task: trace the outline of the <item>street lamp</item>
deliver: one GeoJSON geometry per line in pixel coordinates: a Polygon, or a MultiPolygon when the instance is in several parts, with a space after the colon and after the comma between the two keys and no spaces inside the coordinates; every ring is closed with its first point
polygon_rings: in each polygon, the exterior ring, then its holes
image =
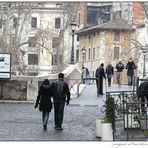
{"type": "Polygon", "coordinates": [[[72,41],[71,54],[70,64],[74,64],[74,34],[76,27],[77,24],[74,22],[73,22],[69,25],[71,25],[72,35],[72,41]]]}
{"type": "Polygon", "coordinates": [[[81,50],[82,54],[82,67],[84,67],[84,58],[86,51],[87,50],[83,47],[81,50]]]}
{"type": "Polygon", "coordinates": [[[146,71],[145,62],[146,58],[145,58],[147,54],[147,50],[145,49],[142,50],[143,54],[144,61],[143,68],[143,77],[147,76],[146,75],[146,71]]]}

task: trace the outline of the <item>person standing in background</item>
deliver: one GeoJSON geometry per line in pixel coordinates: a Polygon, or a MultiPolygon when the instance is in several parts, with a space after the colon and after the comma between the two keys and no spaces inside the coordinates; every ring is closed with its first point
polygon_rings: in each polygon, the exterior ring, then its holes
{"type": "Polygon", "coordinates": [[[96,80],[97,90],[97,94],[98,98],[100,94],[101,95],[103,96],[103,78],[107,79],[106,78],[104,70],[104,65],[102,62],[101,64],[96,70],[95,76],[97,79],[96,80]]]}
{"type": "Polygon", "coordinates": [[[124,67],[124,65],[121,61],[121,59],[119,59],[119,63],[116,64],[117,74],[117,80],[118,86],[121,86],[122,74],[124,67]]]}
{"type": "Polygon", "coordinates": [[[108,87],[111,87],[111,80],[114,73],[114,69],[111,63],[109,61],[109,63],[106,68],[106,72],[108,80],[108,87]]]}
{"type": "Polygon", "coordinates": [[[135,70],[137,68],[135,64],[132,60],[132,58],[130,58],[126,66],[127,72],[128,82],[128,86],[132,86],[133,84],[134,68],[135,70]]]}

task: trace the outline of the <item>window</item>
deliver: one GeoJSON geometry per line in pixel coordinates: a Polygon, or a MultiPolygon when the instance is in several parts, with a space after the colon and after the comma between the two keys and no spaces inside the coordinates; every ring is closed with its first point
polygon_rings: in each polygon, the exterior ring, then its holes
{"type": "Polygon", "coordinates": [[[13,28],[16,28],[17,26],[17,18],[15,16],[13,19],[13,28]]]}
{"type": "Polygon", "coordinates": [[[60,3],[56,3],[56,7],[60,8],[61,6],[62,8],[62,4],[60,3]]]}
{"type": "Polygon", "coordinates": [[[76,60],[78,63],[79,59],[79,49],[77,49],[76,52],[76,60]]]}
{"type": "Polygon", "coordinates": [[[79,35],[77,35],[77,41],[79,41],[79,35]]]}
{"type": "Polygon", "coordinates": [[[95,59],[95,48],[93,48],[93,59],[95,59]]]}
{"type": "Polygon", "coordinates": [[[80,11],[78,14],[78,25],[80,25],[80,11]]]}
{"type": "Polygon", "coordinates": [[[88,52],[88,58],[90,61],[91,57],[91,52],[89,47],[88,52]]]}
{"type": "Polygon", "coordinates": [[[91,34],[88,35],[89,40],[89,44],[91,40],[91,34]]]}
{"type": "Polygon", "coordinates": [[[28,65],[38,65],[38,54],[28,54],[28,65]]]}
{"type": "Polygon", "coordinates": [[[122,18],[121,17],[121,11],[117,11],[113,13],[113,18],[114,20],[122,18]]]}
{"type": "Polygon", "coordinates": [[[60,28],[61,24],[61,18],[55,18],[55,28],[60,28]]]}
{"type": "Polygon", "coordinates": [[[31,24],[31,28],[37,28],[37,17],[32,17],[31,24]]]}
{"type": "Polygon", "coordinates": [[[121,17],[121,11],[117,11],[116,14],[116,19],[120,19],[121,17]]]}
{"type": "Polygon", "coordinates": [[[15,44],[15,37],[11,37],[10,39],[10,43],[13,48],[15,44]]]}
{"type": "Polygon", "coordinates": [[[0,29],[2,29],[2,19],[0,19],[0,29]]]}
{"type": "Polygon", "coordinates": [[[115,32],[114,35],[114,41],[120,41],[120,32],[115,32]]]}
{"type": "Polygon", "coordinates": [[[57,65],[57,58],[56,54],[52,54],[52,65],[57,65]]]}
{"type": "Polygon", "coordinates": [[[52,39],[52,48],[54,48],[58,46],[58,39],[59,38],[55,37],[53,38],[52,39]]]}
{"type": "Polygon", "coordinates": [[[36,37],[29,37],[29,42],[28,46],[31,47],[36,47],[36,37]]]}
{"type": "Polygon", "coordinates": [[[119,47],[116,47],[115,45],[114,50],[114,59],[119,59],[119,47]]]}

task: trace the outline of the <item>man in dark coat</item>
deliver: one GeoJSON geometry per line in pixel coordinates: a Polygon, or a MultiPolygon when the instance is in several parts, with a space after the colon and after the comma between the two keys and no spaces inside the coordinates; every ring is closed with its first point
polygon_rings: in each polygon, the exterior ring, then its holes
{"type": "Polygon", "coordinates": [[[97,95],[99,98],[99,95],[103,95],[103,78],[107,79],[106,78],[104,70],[104,65],[102,62],[101,64],[96,70],[95,76],[97,79],[96,78],[97,91],[97,95]]]}
{"type": "Polygon", "coordinates": [[[49,81],[48,79],[45,79],[39,89],[39,90],[37,98],[35,105],[35,109],[36,108],[38,107],[38,103],[39,105],[39,110],[42,111],[42,118],[43,126],[44,130],[47,130],[47,126],[49,117],[49,113],[51,112],[52,106],[51,96],[52,94],[49,81]]]}
{"type": "Polygon", "coordinates": [[[132,60],[132,58],[130,58],[129,61],[126,66],[127,72],[128,82],[128,86],[132,86],[133,84],[134,68],[135,69],[136,69],[136,65],[135,64],[132,60]]]}
{"type": "Polygon", "coordinates": [[[64,81],[64,74],[62,73],[61,72],[58,76],[59,80],[53,83],[52,84],[53,95],[54,107],[54,115],[55,129],[59,130],[63,130],[62,126],[64,111],[65,101],[67,106],[68,105],[70,100],[70,91],[67,83],[65,82],[64,81]]]}
{"type": "Polygon", "coordinates": [[[111,63],[109,61],[109,63],[106,68],[106,72],[108,80],[108,85],[110,88],[111,84],[111,80],[114,73],[114,69],[111,63]]]}
{"type": "Polygon", "coordinates": [[[141,83],[139,87],[138,94],[138,95],[141,99],[141,102],[144,102],[141,104],[142,112],[146,111],[145,110],[144,108],[145,104],[144,106],[145,102],[144,104],[146,98],[147,103],[148,101],[148,81],[145,82],[141,83]]]}

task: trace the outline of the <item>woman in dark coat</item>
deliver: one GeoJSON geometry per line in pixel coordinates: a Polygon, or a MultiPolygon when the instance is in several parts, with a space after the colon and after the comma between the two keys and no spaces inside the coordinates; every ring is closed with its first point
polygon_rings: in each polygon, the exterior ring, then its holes
{"type": "Polygon", "coordinates": [[[39,111],[42,111],[42,116],[43,126],[44,130],[47,130],[47,126],[49,117],[49,113],[51,112],[52,106],[51,96],[52,94],[49,81],[48,79],[45,79],[39,89],[39,90],[37,98],[35,105],[35,109],[36,108],[38,107],[38,103],[39,105],[39,111]]]}

